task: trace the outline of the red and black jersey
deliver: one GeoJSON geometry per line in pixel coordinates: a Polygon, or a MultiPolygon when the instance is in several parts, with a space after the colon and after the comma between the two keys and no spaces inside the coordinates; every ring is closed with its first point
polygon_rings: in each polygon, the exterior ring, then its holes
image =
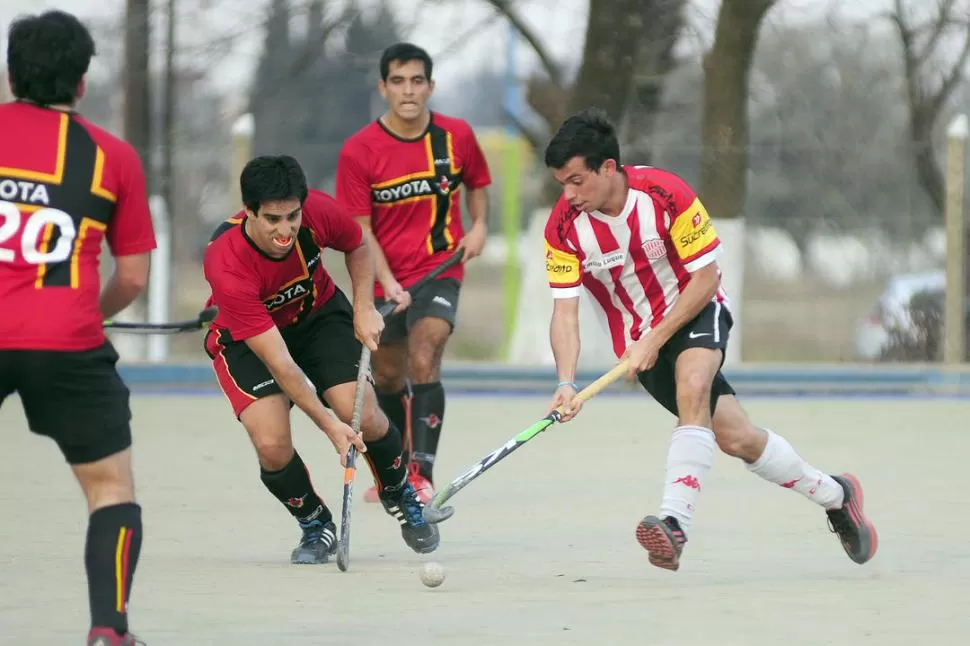
{"type": "Polygon", "coordinates": [[[262,333],[275,325],[281,329],[300,323],[335,295],[336,285],[322,263],[322,250],[327,247],[344,252],[353,251],[363,243],[362,228],[331,197],[319,191],[311,190],[303,206],[301,225],[294,244],[285,257],[273,258],[261,250],[245,231],[245,212],[241,211],[218,227],[214,233],[204,255],[203,266],[204,274],[212,292],[206,306],[215,305],[220,309],[210,328],[225,331],[220,338],[226,341],[241,341],[262,333]]]}
{"type": "MultiPolygon", "coordinates": [[[[419,138],[403,139],[392,133],[378,120],[363,128],[344,143],[339,156],[336,178],[336,197],[352,216],[371,216],[371,226],[395,278],[407,288],[444,261],[464,235],[460,206],[462,185],[474,190],[491,184],[488,166],[471,127],[463,120],[432,113],[427,129],[419,138]]],[[[459,263],[441,275],[462,280],[463,266],[459,263]]],[[[375,285],[375,294],[379,297],[383,295],[380,285],[375,285]]]]}
{"type": "Polygon", "coordinates": [[[84,351],[104,344],[103,319],[100,309],[99,255],[104,238],[114,257],[151,252],[156,246],[141,160],[130,145],[75,114],[19,102],[0,105],[0,299],[0,349],[84,351]]]}

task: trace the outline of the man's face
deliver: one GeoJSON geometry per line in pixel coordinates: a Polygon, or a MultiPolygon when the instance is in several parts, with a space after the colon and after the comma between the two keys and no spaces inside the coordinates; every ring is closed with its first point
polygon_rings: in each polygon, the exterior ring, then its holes
{"type": "Polygon", "coordinates": [[[585,158],[581,156],[574,156],[561,169],[553,169],[553,176],[563,187],[563,194],[571,207],[580,211],[593,211],[602,209],[606,204],[610,196],[611,180],[617,169],[615,161],[611,159],[607,160],[595,173],[587,167],[585,158]]]}
{"type": "Polygon", "coordinates": [[[302,220],[302,208],[299,199],[264,201],[260,206],[258,213],[247,210],[249,227],[247,231],[259,248],[272,257],[284,257],[289,251],[295,242],[302,220]]]}
{"type": "Polygon", "coordinates": [[[379,89],[382,95],[387,102],[390,110],[396,117],[404,121],[412,121],[422,117],[427,103],[434,89],[434,83],[427,78],[425,74],[424,64],[417,59],[403,63],[391,60],[389,67],[388,79],[379,81],[379,89]]]}

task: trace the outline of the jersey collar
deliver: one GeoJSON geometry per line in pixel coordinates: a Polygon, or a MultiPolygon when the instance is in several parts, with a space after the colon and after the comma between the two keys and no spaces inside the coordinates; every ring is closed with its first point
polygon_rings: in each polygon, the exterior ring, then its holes
{"type": "Polygon", "coordinates": [[[429,110],[429,119],[426,128],[418,136],[411,138],[406,138],[399,135],[393,131],[378,117],[376,121],[380,128],[387,134],[396,140],[405,143],[411,143],[420,141],[426,136],[431,129],[435,115],[433,111],[429,110]]]}

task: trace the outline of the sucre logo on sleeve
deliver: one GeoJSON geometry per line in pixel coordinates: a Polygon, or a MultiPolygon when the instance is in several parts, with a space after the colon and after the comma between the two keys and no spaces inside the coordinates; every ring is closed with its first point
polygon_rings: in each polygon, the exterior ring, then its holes
{"type": "Polygon", "coordinates": [[[575,255],[553,248],[546,240],[545,245],[545,262],[548,281],[552,286],[573,286],[579,281],[580,265],[579,259],[575,255]]]}
{"type": "Polygon", "coordinates": [[[688,209],[675,217],[670,230],[670,234],[679,257],[684,261],[690,261],[718,240],[717,234],[709,215],[705,208],[697,198],[688,209]]]}

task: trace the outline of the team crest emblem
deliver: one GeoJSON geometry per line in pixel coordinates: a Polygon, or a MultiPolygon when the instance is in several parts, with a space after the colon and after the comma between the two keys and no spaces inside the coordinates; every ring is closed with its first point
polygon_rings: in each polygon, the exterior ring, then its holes
{"type": "Polygon", "coordinates": [[[442,175],[439,180],[438,185],[439,190],[442,195],[447,195],[450,193],[451,183],[448,177],[444,175],[442,175]]]}
{"type": "Polygon", "coordinates": [[[646,255],[650,260],[658,260],[665,257],[667,253],[664,241],[660,239],[655,238],[647,240],[643,245],[643,248],[646,255]]]}
{"type": "Polygon", "coordinates": [[[700,213],[693,215],[692,222],[692,224],[694,228],[696,228],[700,225],[702,221],[702,217],[700,213]]]}

